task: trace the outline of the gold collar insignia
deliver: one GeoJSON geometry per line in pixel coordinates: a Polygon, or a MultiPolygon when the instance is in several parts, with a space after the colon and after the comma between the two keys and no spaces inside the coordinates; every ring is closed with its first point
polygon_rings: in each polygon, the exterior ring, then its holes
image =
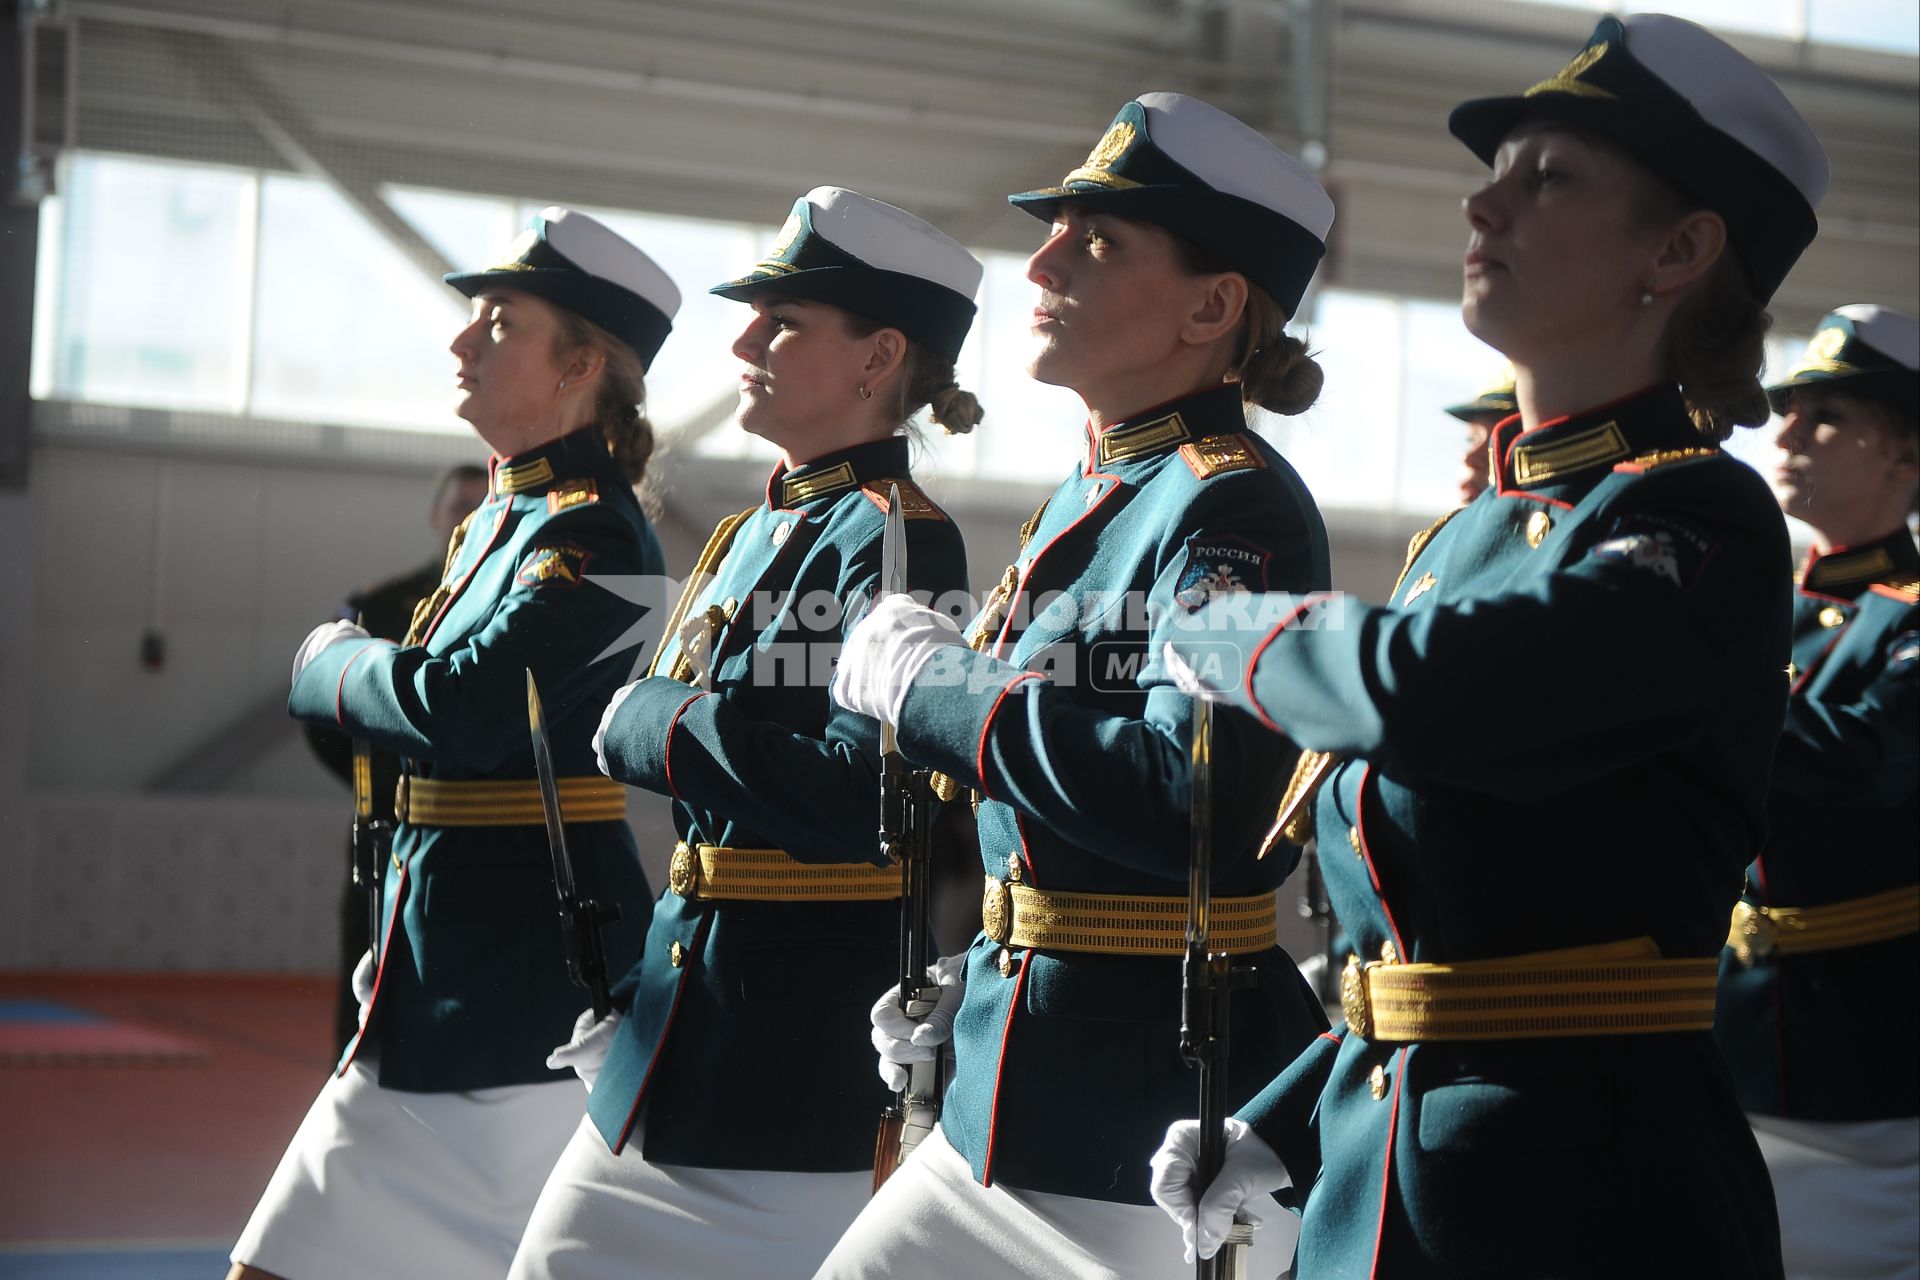
{"type": "Polygon", "coordinates": [[[857,482],[851,462],[843,462],[819,472],[800,476],[792,476],[782,480],[782,507],[789,507],[816,499],[841,489],[852,487],[857,482]]]}
{"type": "Polygon", "coordinates": [[[1815,562],[1805,577],[1804,585],[1811,589],[1821,590],[1827,587],[1872,579],[1891,572],[1895,567],[1895,562],[1884,547],[1874,547],[1861,552],[1826,557],[1815,562]]]}
{"type": "Polygon", "coordinates": [[[1142,456],[1191,439],[1191,433],[1182,416],[1176,411],[1163,417],[1133,426],[1111,429],[1100,437],[1098,458],[1102,466],[1142,456]]]}
{"type": "Polygon", "coordinates": [[[1516,445],[1511,452],[1514,480],[1523,486],[1541,483],[1553,478],[1628,457],[1631,452],[1624,433],[1616,422],[1610,421],[1551,443],[1516,445]]]}
{"type": "Polygon", "coordinates": [[[554,473],[550,460],[543,458],[531,463],[518,466],[502,466],[498,468],[495,477],[494,490],[495,494],[516,494],[548,483],[553,479],[554,473]]]}

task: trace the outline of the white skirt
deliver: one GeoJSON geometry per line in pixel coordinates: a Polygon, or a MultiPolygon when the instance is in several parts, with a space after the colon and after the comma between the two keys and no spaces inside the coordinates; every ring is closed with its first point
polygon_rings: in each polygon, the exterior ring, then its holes
{"type": "Polygon", "coordinates": [[[504,1276],[539,1190],[583,1112],[585,1092],[576,1081],[500,1087],[467,1092],[415,1093],[381,1088],[372,1065],[357,1058],[342,1075],[329,1079],[298,1129],[229,1257],[288,1280],[389,1280],[401,1276],[426,1280],[485,1280],[504,1276]]]}
{"type": "MultiPolygon", "coordinates": [[[[815,1280],[884,1280],[901,1277],[964,1277],[968,1280],[1160,1280],[1194,1273],[1192,1264],[1184,1262],[1180,1229],[1158,1208],[981,1185],[974,1180],[970,1166],[936,1127],[855,1220],[816,1274],[815,1280]]],[[[1271,1280],[1291,1266],[1300,1220],[1266,1196],[1247,1208],[1257,1222],[1247,1273],[1256,1280],[1271,1280]]]]}
{"type": "Polygon", "coordinates": [[[1810,1122],[1755,1115],[1749,1117],[1773,1181],[1781,1226],[1785,1271],[1790,1280],[1912,1280],[1920,1275],[1920,1118],[1844,1123],[1810,1122]]]}
{"type": "Polygon", "coordinates": [[[616,1157],[589,1120],[582,1120],[540,1194],[509,1272],[510,1280],[767,1280],[809,1275],[870,1198],[871,1172],[794,1172],[712,1169],[650,1164],[641,1157],[642,1134],[638,1127],[616,1157]]]}

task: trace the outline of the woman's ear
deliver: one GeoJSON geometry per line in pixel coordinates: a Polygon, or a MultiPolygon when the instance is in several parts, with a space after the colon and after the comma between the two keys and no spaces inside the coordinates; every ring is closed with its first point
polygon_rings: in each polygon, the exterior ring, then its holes
{"type": "Polygon", "coordinates": [[[1235,271],[1194,278],[1197,288],[1194,305],[1179,328],[1182,341],[1194,346],[1208,346],[1233,333],[1239,326],[1247,305],[1248,285],[1246,278],[1235,271]]]}
{"type": "Polygon", "coordinates": [[[604,350],[597,345],[587,345],[574,349],[563,368],[563,376],[570,385],[578,386],[587,384],[596,378],[605,367],[606,357],[604,350]]]}
{"type": "Polygon", "coordinates": [[[907,340],[900,330],[892,328],[881,328],[868,337],[869,350],[861,371],[867,385],[872,386],[882,383],[904,364],[907,351],[907,340]]]}
{"type": "Polygon", "coordinates": [[[1725,252],[1727,241],[1726,225],[1720,214],[1706,210],[1696,210],[1681,218],[1670,228],[1655,260],[1647,287],[1648,291],[1658,295],[1682,289],[1705,276],[1725,252]]]}

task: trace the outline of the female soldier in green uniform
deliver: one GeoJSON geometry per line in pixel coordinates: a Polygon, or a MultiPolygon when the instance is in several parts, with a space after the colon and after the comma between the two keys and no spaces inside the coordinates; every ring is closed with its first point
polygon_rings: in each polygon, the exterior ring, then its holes
{"type": "Polygon", "coordinates": [[[1789,1276],[1911,1277],[1920,1258],[1920,1078],[1905,1069],[1861,1072],[1857,1055],[1841,1048],[1869,1027],[1882,1062],[1911,1064],[1920,1058],[1920,900],[1915,851],[1920,843],[1920,552],[1908,527],[1920,474],[1920,329],[1910,317],[1871,304],[1841,307],[1824,319],[1796,368],[1768,393],[1784,416],[1775,438],[1780,453],[1772,478],[1781,508],[1813,529],[1814,544],[1795,584],[1788,718],[1775,758],[1766,846],[1750,867],[1722,963],[1715,1030],[1774,1182],[1789,1276]]]}
{"type": "Polygon", "coordinates": [[[955,386],[953,367],[971,323],[982,266],[960,245],[909,213],[842,188],[818,187],[798,200],[774,248],[744,276],[712,290],[753,308],[733,351],[743,363],[738,422],[782,450],[763,503],[722,523],[700,559],[650,675],[622,690],[605,711],[598,742],[609,776],[672,797],[680,841],[641,956],[613,995],[622,1015],[593,1026],[590,1012],[557,1061],[577,1061],[592,1086],[587,1115],[543,1191],[511,1274],[517,1279],[634,1276],[718,1280],[807,1275],[868,1197],[876,1122],[888,1098],[866,1066],[866,1013],[872,992],[896,974],[901,872],[879,858],[878,725],[831,705],[826,683],[844,631],[877,593],[884,519],[896,487],[904,516],[910,588],[935,597],[967,586],[959,529],[912,482],[904,423],[925,404],[948,431],[968,431],[981,416],[973,397],[955,386]]]}
{"type": "Polygon", "coordinates": [[[1419,539],[1388,606],[1346,606],[1340,626],[1301,627],[1338,609],[1211,610],[1171,638],[1171,658],[1221,671],[1217,693],[1318,753],[1307,763],[1329,896],[1358,953],[1343,977],[1345,1025],[1318,1041],[1242,1111],[1226,1165],[1196,1213],[1191,1122],[1174,1128],[1156,1159],[1156,1193],[1208,1253],[1235,1206],[1273,1188],[1302,1208],[1301,1276],[1780,1276],[1779,1237],[1766,1172],[1710,1034],[1725,919],[1763,831],[1768,769],[1785,702],[1788,612],[1785,529],[1760,477],[1716,447],[1733,426],[1767,421],[1759,379],[1766,302],[1813,235],[1828,166],[1816,138],[1778,89],[1744,57],[1693,23],[1652,14],[1603,20],[1583,53],[1522,96],[1472,101],[1455,110],[1450,127],[1494,172],[1466,202],[1464,321],[1514,363],[1520,412],[1493,433],[1493,488],[1419,539]]]}
{"type": "MultiPolygon", "coordinates": [[[[1285,329],[1322,255],[1333,203],[1303,167],[1243,123],[1192,97],[1153,92],[1125,105],[1087,159],[1058,185],[1010,198],[1052,226],[1027,268],[1038,289],[1033,376],[1075,390],[1089,411],[1083,455],[1023,532],[1021,556],[974,625],[972,649],[936,615],[896,595],[850,635],[834,689],[840,702],[895,724],[903,753],[974,790],[984,873],[983,930],[966,953],[940,962],[941,1006],[917,1029],[888,995],[872,1011],[883,1073],[934,1052],[950,1026],[956,1065],[939,1126],[893,1176],[826,1261],[822,1276],[1166,1276],[1179,1255],[1149,1203],[1144,1163],[1167,1123],[1190,1108],[1196,1076],[1180,1054],[1181,964],[1189,844],[1191,700],[1173,689],[1147,647],[1154,617],[1245,591],[1322,589],[1330,580],[1325,530],[1309,494],[1280,453],[1248,430],[1248,406],[1298,414],[1317,397],[1321,372],[1285,329]]],[[[1298,853],[1255,860],[1293,754],[1244,714],[1221,714],[1213,746],[1216,943],[1235,953],[1254,981],[1232,995],[1229,1088],[1240,1101],[1326,1025],[1320,1008],[1275,937],[1276,890],[1298,853]]],[[[1257,1235],[1254,1261],[1269,1276],[1284,1266],[1293,1233],[1284,1226],[1257,1235]]]]}
{"type": "MultiPolygon", "coordinates": [[[[662,553],[632,493],[652,447],[641,379],[668,333],[679,293],[653,261],[592,217],[549,207],[498,268],[446,277],[473,301],[472,317],[455,338],[461,414],[493,449],[489,495],[454,533],[441,583],[419,606],[403,644],[373,639],[351,622],[326,623],[308,638],[296,659],[289,710],[300,719],[341,728],[407,760],[384,887],[385,926],[366,971],[361,1030],[300,1128],[233,1253],[236,1275],[308,1280],[406,1275],[464,1280],[503,1275],[543,1179],[578,1117],[579,1085],[543,1061],[579,1009],[556,912],[552,866],[527,726],[527,670],[544,691],[570,846],[583,896],[638,905],[648,897],[619,788],[594,772],[591,732],[606,699],[629,672],[638,606],[585,580],[590,574],[661,575],[662,553]]],[[[605,935],[610,962],[630,963],[645,927],[638,913],[605,935]]]]}

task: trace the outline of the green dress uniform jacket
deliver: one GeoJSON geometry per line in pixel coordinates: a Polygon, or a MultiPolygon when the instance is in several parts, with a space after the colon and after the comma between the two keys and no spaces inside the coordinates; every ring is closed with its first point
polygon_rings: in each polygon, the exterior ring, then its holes
{"type": "MultiPolygon", "coordinates": [[[[721,624],[709,640],[710,679],[700,687],[657,673],[640,682],[605,729],[603,748],[611,777],[672,797],[675,829],[686,844],[780,850],[808,864],[879,864],[879,724],[829,700],[832,666],[844,637],[878,593],[888,486],[898,484],[904,509],[909,590],[926,599],[966,588],[965,552],[959,529],[909,480],[909,440],[899,435],[831,454],[771,476],[765,502],[715,534],[714,555],[732,525],[730,545],[686,613],[721,624]]],[[[648,1162],[709,1168],[845,1172],[871,1166],[876,1125],[889,1096],[874,1069],[867,1019],[871,1004],[897,977],[900,900],[702,900],[670,886],[658,899],[643,952],[613,994],[624,1015],[590,1097],[589,1114],[612,1150],[619,1152],[640,1125],[641,1153],[648,1162]]],[[[683,637],[669,635],[655,669],[671,671],[683,637]]]]}
{"type": "MultiPolygon", "coordinates": [[[[1317,839],[1331,902],[1361,957],[1456,964],[1651,936],[1663,957],[1717,957],[1744,867],[1762,841],[1768,771],[1786,696],[1789,609],[1784,521],[1753,470],[1702,443],[1675,389],[1661,388],[1526,431],[1516,416],[1493,431],[1493,487],[1416,541],[1389,605],[1279,611],[1257,618],[1211,606],[1205,632],[1173,639],[1190,663],[1233,649],[1241,675],[1231,699],[1313,750],[1341,753],[1315,801],[1317,839]]],[[[1300,1276],[1779,1276],[1778,1230],[1768,1176],[1709,1032],[1472,1041],[1371,1042],[1344,1024],[1315,1044],[1240,1113],[1283,1158],[1295,1184],[1279,1198],[1304,1208],[1297,1265],[1300,1276]]]]}
{"type": "MultiPolygon", "coordinates": [[[[1166,404],[1088,437],[1086,461],[1060,484],[1027,531],[1021,556],[975,626],[976,649],[948,648],[917,676],[906,698],[898,737],[904,754],[975,789],[980,852],[987,877],[1053,892],[1184,896],[1189,852],[1191,700],[1174,689],[1147,645],[1156,615],[1189,609],[1221,592],[1323,589],[1330,579],[1326,531],[1306,489],[1277,450],[1247,433],[1237,386],[1221,386],[1166,404]]],[[[1181,959],[1000,947],[983,931],[968,951],[966,993],[953,1030],[957,1072],[945,1096],[942,1125],[981,1183],[1132,1204],[1148,1204],[1148,1160],[1171,1122],[1195,1110],[1198,1076],[1180,1055],[1181,959]]],[[[1216,716],[1213,751],[1215,895],[1272,895],[1299,857],[1289,844],[1263,862],[1255,859],[1295,753],[1241,712],[1216,716]]],[[[1257,981],[1232,995],[1228,1091],[1241,1102],[1327,1024],[1289,955],[1277,946],[1240,957],[1257,981]]]]}
{"type": "MultiPolygon", "coordinates": [[[[372,639],[341,640],[325,648],[294,680],[289,712],[306,722],[335,725],[407,760],[412,777],[439,782],[536,784],[527,717],[526,670],[534,671],[545,706],[559,776],[598,776],[590,741],[607,698],[627,679],[642,608],[586,579],[603,575],[661,575],[664,557],[631,489],[591,427],[517,456],[491,460],[491,493],[454,534],[442,583],[420,607],[406,645],[372,639]]],[[[402,820],[395,833],[383,891],[384,922],[367,1028],[347,1048],[342,1070],[364,1044],[378,1043],[380,1084],[411,1091],[452,1091],[565,1079],[543,1061],[553,1046],[567,1041],[586,996],[569,981],[545,826],[433,826],[402,820]]],[[[603,931],[611,972],[630,963],[646,925],[638,909],[650,896],[626,822],[569,823],[568,842],[582,896],[628,905],[629,917],[603,931]]]]}
{"type": "MultiPolygon", "coordinates": [[[[1792,693],[1774,768],[1767,846],[1748,869],[1746,901],[1756,907],[1814,908],[1915,886],[1920,839],[1920,551],[1905,528],[1875,542],[1808,557],[1794,596],[1792,693]]],[[[1716,1032],[1731,1068],[1741,1103],[1749,1113],[1826,1122],[1882,1120],[1920,1115],[1920,1078],[1906,1068],[1862,1071],[1859,1058],[1838,1047],[1868,1033],[1884,1062],[1910,1065],[1920,1058],[1920,934],[1908,934],[1831,950],[1758,956],[1749,967],[1731,948],[1723,955],[1716,1032]]]]}

